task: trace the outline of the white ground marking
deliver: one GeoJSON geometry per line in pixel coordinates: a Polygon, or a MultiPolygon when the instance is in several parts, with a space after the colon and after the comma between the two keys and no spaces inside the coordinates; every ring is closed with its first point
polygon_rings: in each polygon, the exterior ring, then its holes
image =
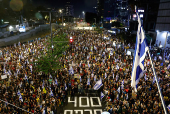
{"type": "Polygon", "coordinates": [[[74,110],[76,114],[78,114],[78,112],[82,112],[80,113],[83,114],[83,110],[74,110]]]}
{"type": "Polygon", "coordinates": [[[102,109],[94,109],[94,114],[97,114],[97,111],[100,111],[100,114],[102,113],[102,109]]]}
{"type": "Polygon", "coordinates": [[[73,110],[64,110],[64,114],[68,114],[67,112],[71,112],[69,114],[73,114],[73,110]]]}
{"type": "Polygon", "coordinates": [[[74,101],[70,101],[70,97],[68,97],[68,103],[73,102],[74,102],[74,107],[77,107],[77,97],[74,98],[74,101]]]}
{"type": "Polygon", "coordinates": [[[87,97],[79,97],[79,107],[90,107],[89,102],[89,98],[87,97]],[[86,98],[87,101],[87,105],[82,105],[82,98],[86,98]]]}
{"type": "Polygon", "coordinates": [[[102,107],[99,97],[90,97],[91,107],[102,107]],[[91,99],[95,98],[99,99],[98,100],[99,105],[94,105],[93,100],[91,99]]]}
{"type": "Polygon", "coordinates": [[[91,109],[86,109],[83,111],[89,111],[91,113],[89,114],[93,114],[91,109]]]}

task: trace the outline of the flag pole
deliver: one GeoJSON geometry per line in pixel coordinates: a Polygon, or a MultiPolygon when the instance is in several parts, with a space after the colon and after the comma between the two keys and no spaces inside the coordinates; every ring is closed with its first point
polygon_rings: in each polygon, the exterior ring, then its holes
{"type": "Polygon", "coordinates": [[[155,78],[158,89],[158,90],[161,100],[165,114],[167,114],[166,106],[163,98],[162,93],[160,89],[160,88],[157,77],[153,63],[151,58],[149,50],[148,51],[148,52],[150,60],[152,67],[152,68],[155,78]]]}

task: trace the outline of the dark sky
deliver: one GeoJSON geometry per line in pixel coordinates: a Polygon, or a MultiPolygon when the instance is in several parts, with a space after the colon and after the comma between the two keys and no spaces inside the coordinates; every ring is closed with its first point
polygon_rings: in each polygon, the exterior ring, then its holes
{"type": "Polygon", "coordinates": [[[71,5],[73,5],[74,11],[74,16],[77,17],[80,15],[82,18],[82,11],[88,12],[92,12],[95,10],[92,8],[97,6],[97,0],[32,0],[32,1],[36,6],[41,5],[45,6],[46,7],[55,7],[57,9],[64,8],[64,7],[66,4],[66,2],[70,2],[71,5]]]}

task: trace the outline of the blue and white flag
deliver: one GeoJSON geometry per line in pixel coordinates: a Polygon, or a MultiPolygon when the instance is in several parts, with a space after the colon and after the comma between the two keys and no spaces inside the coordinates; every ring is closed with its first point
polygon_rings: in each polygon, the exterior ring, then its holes
{"type": "Polygon", "coordinates": [[[154,84],[156,80],[154,75],[152,84],[154,84]]]}
{"type": "Polygon", "coordinates": [[[105,95],[101,92],[101,99],[102,101],[102,97],[103,99],[105,95]]]}
{"type": "Polygon", "coordinates": [[[65,82],[65,90],[67,90],[67,86],[65,82]]]}
{"type": "Polygon", "coordinates": [[[159,56],[159,59],[162,60],[162,58],[163,57],[159,56]]]}
{"type": "Polygon", "coordinates": [[[107,78],[107,73],[105,71],[105,78],[107,78]]]}
{"type": "Polygon", "coordinates": [[[12,74],[10,70],[8,70],[8,75],[11,76],[12,74]]]}
{"type": "Polygon", "coordinates": [[[117,73],[116,78],[116,82],[117,82],[119,77],[117,73]]]}
{"type": "Polygon", "coordinates": [[[167,68],[168,69],[170,69],[170,63],[167,68]]]}
{"type": "Polygon", "coordinates": [[[90,85],[90,78],[88,78],[87,83],[87,85],[90,85]]]}
{"type": "Polygon", "coordinates": [[[120,93],[120,86],[117,90],[118,93],[120,93]]]}
{"type": "Polygon", "coordinates": [[[72,65],[69,71],[69,72],[71,75],[74,74],[74,69],[73,71],[72,65]]]}
{"type": "Polygon", "coordinates": [[[118,71],[119,69],[119,67],[117,63],[116,67],[118,71]]]}
{"type": "Polygon", "coordinates": [[[95,90],[101,89],[100,88],[103,84],[102,85],[102,80],[101,79],[97,81],[93,88],[95,90]]]}
{"type": "Polygon", "coordinates": [[[23,101],[21,94],[19,96],[19,101],[20,101],[24,102],[23,101]]]}
{"type": "Polygon", "coordinates": [[[155,55],[154,60],[157,61],[157,57],[155,55]]]}
{"type": "Polygon", "coordinates": [[[96,74],[94,77],[94,81],[96,82],[96,74]]]}
{"type": "Polygon", "coordinates": [[[44,81],[43,79],[42,88],[44,88],[44,81]]]}
{"type": "Polygon", "coordinates": [[[81,63],[80,61],[79,67],[81,67],[81,63]]]}
{"type": "Polygon", "coordinates": [[[170,112],[170,103],[167,107],[170,112]]]}
{"type": "Polygon", "coordinates": [[[26,73],[25,75],[25,80],[28,80],[26,73]]]}
{"type": "Polygon", "coordinates": [[[55,83],[58,87],[58,83],[56,77],[55,79],[55,83]]]}
{"type": "Polygon", "coordinates": [[[51,96],[53,97],[54,95],[50,87],[50,92],[51,90],[50,95],[51,96]]]}
{"type": "Polygon", "coordinates": [[[81,75],[80,77],[80,82],[82,82],[81,75]]]}
{"type": "Polygon", "coordinates": [[[20,90],[18,90],[17,94],[18,96],[21,95],[20,90]]]}
{"type": "Polygon", "coordinates": [[[147,78],[146,73],[144,79],[145,77],[145,81],[147,81],[147,78]]]}
{"type": "Polygon", "coordinates": [[[88,66],[90,69],[90,65],[88,61],[88,66]]]}
{"type": "Polygon", "coordinates": [[[126,99],[127,101],[128,99],[128,94],[127,92],[126,99]]]}
{"type": "Polygon", "coordinates": [[[131,86],[134,87],[136,92],[137,92],[137,85],[140,79],[143,75],[144,67],[144,61],[146,54],[146,53],[149,49],[146,43],[145,35],[144,32],[141,22],[140,18],[137,12],[138,21],[139,25],[138,23],[138,28],[136,40],[135,50],[133,62],[132,74],[131,79],[131,86]]]}

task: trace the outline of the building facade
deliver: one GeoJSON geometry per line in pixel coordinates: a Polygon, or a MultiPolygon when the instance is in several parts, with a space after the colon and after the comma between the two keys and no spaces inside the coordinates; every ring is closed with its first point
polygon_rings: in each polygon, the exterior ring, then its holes
{"type": "Polygon", "coordinates": [[[73,5],[70,4],[70,2],[67,2],[66,6],[65,4],[65,16],[74,16],[74,12],[73,5]]]}
{"type": "Polygon", "coordinates": [[[157,44],[157,46],[166,47],[170,47],[170,7],[169,9],[170,4],[170,0],[160,0],[159,9],[157,17],[156,26],[155,30],[157,31],[157,35],[155,44],[157,44]]]}

